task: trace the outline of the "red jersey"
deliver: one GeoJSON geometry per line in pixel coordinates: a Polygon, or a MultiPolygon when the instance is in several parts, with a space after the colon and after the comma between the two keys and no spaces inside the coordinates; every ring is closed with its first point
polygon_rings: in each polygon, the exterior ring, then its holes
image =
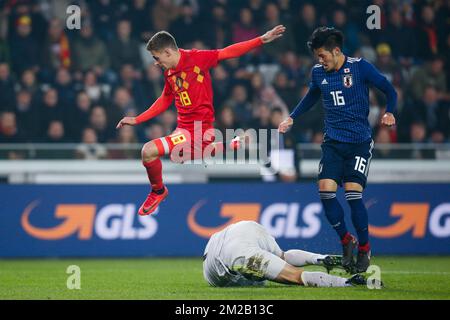
{"type": "Polygon", "coordinates": [[[216,66],[218,61],[219,50],[196,50],[198,49],[189,50],[179,49],[181,55],[178,64],[175,69],[169,69],[164,71],[165,83],[163,95],[173,95],[175,98],[175,103],[178,113],[178,127],[189,129],[193,128],[195,121],[212,124],[215,119],[214,115],[212,83],[209,69],[216,66]]]}
{"type": "Polygon", "coordinates": [[[188,129],[193,129],[195,121],[200,121],[211,126],[214,120],[213,93],[209,69],[217,65],[218,61],[238,57],[259,46],[263,43],[260,37],[235,44],[222,49],[212,50],[189,50],[179,49],[180,55],[180,59],[176,68],[164,71],[165,81],[165,85],[162,95],[145,111],[135,118],[137,124],[147,121],[158,115],[169,107],[175,96],[175,104],[178,110],[178,127],[188,129]]]}

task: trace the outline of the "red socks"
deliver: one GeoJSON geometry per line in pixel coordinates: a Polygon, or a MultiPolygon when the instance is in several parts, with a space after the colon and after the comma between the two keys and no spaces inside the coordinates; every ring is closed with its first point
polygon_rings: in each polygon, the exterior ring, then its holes
{"type": "MultiPolygon", "coordinates": [[[[354,237],[348,232],[347,232],[341,240],[341,242],[343,245],[347,245],[350,241],[352,241],[354,237]]],[[[362,252],[366,252],[370,251],[370,243],[368,242],[364,245],[360,245],[358,246],[358,250],[362,252]]]]}
{"type": "Polygon", "coordinates": [[[347,232],[341,240],[341,242],[343,245],[347,245],[351,240],[353,240],[354,237],[348,232],[347,232]]]}
{"type": "Polygon", "coordinates": [[[143,162],[143,164],[146,169],[147,173],[152,189],[152,191],[160,190],[164,187],[162,179],[162,163],[159,157],[157,159],[150,162],[143,162]]]}
{"type": "Polygon", "coordinates": [[[359,245],[359,251],[363,252],[367,252],[370,251],[370,245],[371,244],[367,243],[364,245],[359,245]]]}

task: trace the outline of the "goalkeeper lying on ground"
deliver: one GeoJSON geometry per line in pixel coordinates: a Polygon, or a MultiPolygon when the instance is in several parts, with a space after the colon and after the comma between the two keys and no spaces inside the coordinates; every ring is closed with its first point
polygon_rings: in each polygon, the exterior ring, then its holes
{"type": "Polygon", "coordinates": [[[362,275],[357,274],[348,279],[321,272],[309,272],[296,267],[308,265],[321,265],[329,269],[341,265],[341,256],[323,255],[300,250],[289,250],[283,253],[273,237],[265,230],[263,226],[253,221],[241,221],[226,228],[212,236],[207,245],[204,252],[203,272],[205,280],[212,286],[222,287],[229,286],[241,286],[264,285],[266,280],[287,284],[322,287],[344,287],[356,285],[366,285],[366,280],[362,275]]]}

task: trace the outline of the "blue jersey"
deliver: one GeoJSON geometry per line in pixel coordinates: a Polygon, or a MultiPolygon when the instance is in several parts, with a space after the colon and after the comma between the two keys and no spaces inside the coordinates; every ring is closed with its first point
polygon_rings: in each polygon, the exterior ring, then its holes
{"type": "Polygon", "coordinates": [[[291,114],[293,119],[310,109],[317,101],[322,96],[325,113],[325,139],[333,139],[341,142],[356,143],[365,142],[371,138],[371,128],[368,121],[369,107],[369,85],[373,85],[385,93],[387,100],[387,107],[386,111],[392,113],[395,108],[396,102],[396,93],[393,87],[388,81],[372,64],[361,58],[356,58],[346,57],[344,63],[340,69],[336,71],[326,72],[324,68],[319,64],[314,66],[312,70],[311,80],[308,93],[299,103],[291,114]]]}

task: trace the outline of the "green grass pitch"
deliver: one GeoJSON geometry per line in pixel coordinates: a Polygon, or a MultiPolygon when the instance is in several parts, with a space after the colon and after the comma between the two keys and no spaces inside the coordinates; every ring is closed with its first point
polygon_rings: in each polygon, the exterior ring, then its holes
{"type": "MultiPolygon", "coordinates": [[[[198,258],[178,258],[108,259],[62,259],[0,260],[0,299],[172,299],[200,300],[215,299],[268,299],[272,300],[287,299],[450,299],[450,257],[373,257],[372,264],[379,266],[385,287],[379,290],[370,290],[365,287],[339,288],[308,288],[271,283],[264,287],[252,288],[212,288],[202,279],[202,261],[198,258]],[[66,284],[69,276],[66,272],[68,265],[78,265],[81,270],[81,290],[68,290],[66,284]]],[[[325,270],[320,267],[307,267],[308,270],[325,270]]],[[[339,269],[331,273],[339,274],[339,269]]]]}

